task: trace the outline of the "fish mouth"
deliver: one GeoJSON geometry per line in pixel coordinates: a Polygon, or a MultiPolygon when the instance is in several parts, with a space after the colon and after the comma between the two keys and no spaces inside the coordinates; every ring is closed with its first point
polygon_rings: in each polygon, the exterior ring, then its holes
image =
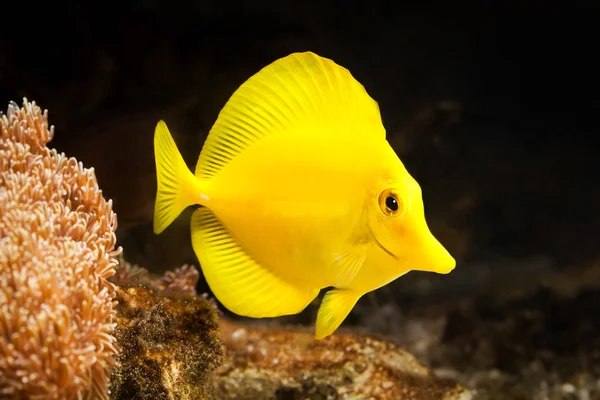
{"type": "MultiPolygon", "coordinates": [[[[457,262],[452,257],[442,246],[436,239],[437,246],[426,252],[424,254],[433,253],[434,257],[431,261],[436,267],[411,268],[415,270],[431,272],[442,274],[447,274],[454,270],[457,262]],[[436,247],[440,247],[443,251],[436,250],[435,248],[436,247]]],[[[400,258],[385,247],[371,231],[371,236],[372,240],[378,247],[395,260],[400,260],[400,258]]]]}

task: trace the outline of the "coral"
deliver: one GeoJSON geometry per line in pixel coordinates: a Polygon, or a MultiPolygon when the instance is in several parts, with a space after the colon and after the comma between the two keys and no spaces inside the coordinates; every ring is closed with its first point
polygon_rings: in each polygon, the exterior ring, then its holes
{"type": "Polygon", "coordinates": [[[120,248],[115,250],[116,216],[112,209],[112,203],[103,198],[92,169],[83,168],[81,163],[46,147],[54,134],[53,127],[48,128],[48,113],[25,99],[22,108],[12,103],[0,121],[0,398],[23,399],[57,399],[108,398],[109,367],[114,365],[117,348],[113,334],[115,323],[114,285],[107,280],[113,274],[120,248]]]}
{"type": "Polygon", "coordinates": [[[148,270],[138,265],[134,265],[126,261],[121,253],[118,260],[118,264],[114,275],[109,280],[118,286],[123,287],[148,286],[154,286],[157,284],[156,279],[153,279],[148,270]]]}
{"type": "Polygon", "coordinates": [[[134,265],[128,262],[121,256],[119,262],[116,272],[110,280],[117,285],[123,287],[130,287],[145,286],[152,287],[163,292],[174,292],[196,296],[197,293],[195,288],[200,276],[199,272],[194,266],[186,264],[172,271],[166,271],[162,277],[158,277],[150,274],[148,270],[138,265],[134,265]]]}
{"type": "Polygon", "coordinates": [[[257,400],[278,399],[355,399],[398,400],[409,399],[430,400],[467,400],[472,398],[472,392],[453,382],[435,377],[410,354],[389,342],[353,333],[339,333],[320,341],[314,341],[311,331],[276,328],[244,326],[228,321],[221,321],[223,343],[227,350],[226,361],[214,377],[215,399],[257,400]]]}
{"type": "Polygon", "coordinates": [[[195,287],[199,278],[199,271],[190,265],[183,265],[183,266],[173,271],[167,271],[161,280],[163,290],[169,291],[173,291],[190,294],[191,296],[196,295],[195,287]]]}
{"type": "Polygon", "coordinates": [[[211,374],[223,361],[223,349],[219,339],[217,315],[213,305],[202,296],[194,296],[194,286],[199,274],[193,266],[185,266],[160,278],[153,277],[142,268],[123,261],[118,269],[119,280],[125,287],[118,289],[117,324],[116,337],[122,349],[119,366],[112,372],[111,399],[206,399],[211,391],[211,374]]]}

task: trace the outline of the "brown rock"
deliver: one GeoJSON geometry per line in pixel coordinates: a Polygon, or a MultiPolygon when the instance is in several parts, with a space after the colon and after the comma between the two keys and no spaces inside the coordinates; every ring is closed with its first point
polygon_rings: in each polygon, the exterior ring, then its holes
{"type": "Polygon", "coordinates": [[[401,400],[406,399],[431,400],[472,399],[470,391],[452,382],[434,376],[409,353],[389,342],[353,333],[339,333],[317,342],[310,331],[240,325],[221,320],[222,341],[226,349],[225,362],[217,371],[213,379],[215,386],[215,399],[257,400],[278,399],[354,399],[401,400]]]}
{"type": "Polygon", "coordinates": [[[214,306],[203,297],[139,286],[141,287],[119,288],[117,292],[117,327],[115,336],[122,349],[119,359],[120,366],[111,373],[111,399],[128,399],[177,400],[190,399],[199,400],[207,398],[211,388],[210,379],[211,373],[222,363],[223,351],[218,335],[218,324],[214,306]]]}
{"type": "Polygon", "coordinates": [[[281,400],[369,399],[468,400],[472,398],[471,392],[455,383],[435,376],[409,353],[390,342],[354,333],[339,332],[321,341],[315,341],[312,330],[276,328],[260,323],[246,325],[223,318],[219,320],[220,340],[217,330],[217,314],[214,303],[190,289],[196,281],[198,272],[193,266],[186,266],[160,277],[151,274],[143,268],[121,261],[113,280],[117,284],[127,287],[118,290],[117,340],[124,347],[121,360],[122,366],[113,373],[113,399],[138,398],[142,399],[281,400]]]}

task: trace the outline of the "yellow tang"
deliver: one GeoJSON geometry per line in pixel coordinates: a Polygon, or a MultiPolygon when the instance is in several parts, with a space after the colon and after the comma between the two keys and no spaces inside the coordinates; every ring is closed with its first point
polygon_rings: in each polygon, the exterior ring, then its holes
{"type": "Polygon", "coordinates": [[[158,122],[154,138],[158,184],[153,231],[160,234],[188,205],[201,205],[193,214],[191,225],[192,244],[208,284],[220,302],[237,315],[259,318],[300,313],[325,288],[334,287],[326,294],[318,312],[315,338],[320,339],[332,334],[344,320],[361,296],[380,287],[413,270],[447,273],[455,268],[455,260],[431,233],[426,223],[420,187],[407,171],[387,141],[378,106],[348,70],[311,52],[295,53],[275,61],[251,77],[236,90],[221,111],[204,144],[194,174],[188,169],[163,121],[158,122]]]}

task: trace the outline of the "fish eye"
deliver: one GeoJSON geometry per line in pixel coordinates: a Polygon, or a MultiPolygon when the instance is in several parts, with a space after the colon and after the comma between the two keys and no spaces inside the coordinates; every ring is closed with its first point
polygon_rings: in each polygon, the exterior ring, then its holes
{"type": "Polygon", "coordinates": [[[395,212],[398,210],[399,206],[398,202],[397,202],[396,198],[390,195],[391,196],[386,197],[386,207],[393,212],[395,212]]]}
{"type": "Polygon", "coordinates": [[[403,210],[401,201],[398,195],[391,189],[387,189],[380,194],[379,199],[379,205],[382,212],[387,215],[396,215],[400,214],[403,210]]]}

